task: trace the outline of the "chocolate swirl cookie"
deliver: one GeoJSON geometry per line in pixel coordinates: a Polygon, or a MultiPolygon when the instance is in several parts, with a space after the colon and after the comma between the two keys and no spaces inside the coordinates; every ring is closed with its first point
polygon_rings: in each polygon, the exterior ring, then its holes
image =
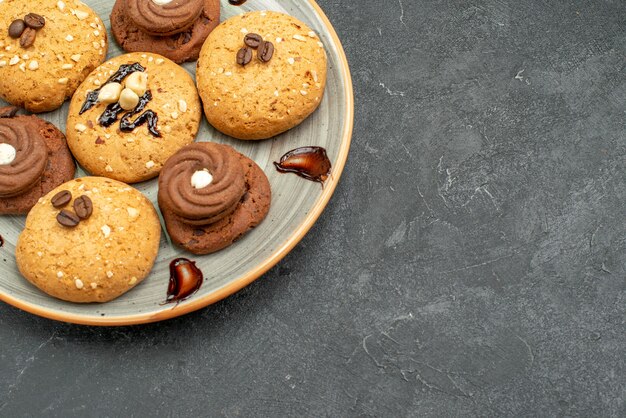
{"type": "Polygon", "coordinates": [[[12,197],[21,194],[32,187],[41,178],[48,161],[48,150],[42,137],[32,124],[26,124],[15,118],[1,118],[0,123],[0,143],[10,145],[15,151],[15,156],[9,164],[0,164],[0,197],[12,197]]]}
{"type": "Polygon", "coordinates": [[[264,220],[269,210],[271,199],[271,190],[269,182],[263,170],[252,160],[246,157],[227,145],[203,142],[189,145],[180,150],[165,163],[159,179],[158,203],[161,209],[168,233],[173,243],[195,254],[207,254],[226,248],[264,220]]]}
{"type": "Polygon", "coordinates": [[[232,213],[246,191],[243,170],[237,156],[228,151],[227,147],[223,145],[210,143],[198,143],[186,146],[169,159],[164,166],[159,181],[159,200],[186,223],[190,225],[206,225],[216,222],[232,213]],[[193,179],[203,172],[209,173],[204,183],[199,184],[193,179]]]}
{"type": "Polygon", "coordinates": [[[164,56],[178,63],[197,60],[202,46],[211,31],[219,24],[220,16],[220,0],[190,0],[186,2],[181,0],[116,0],[111,13],[110,19],[112,32],[119,45],[127,52],[153,52],[164,56]]]}
{"type": "Polygon", "coordinates": [[[64,134],[50,123],[33,115],[29,116],[16,115],[10,108],[0,108],[0,215],[9,214],[27,214],[40,198],[53,189],[74,177],[76,167],[72,156],[69,151],[64,134]]]}
{"type": "Polygon", "coordinates": [[[126,0],[126,9],[129,17],[144,33],[155,36],[168,36],[177,34],[185,31],[192,27],[202,12],[203,10],[203,0],[126,0]]]}

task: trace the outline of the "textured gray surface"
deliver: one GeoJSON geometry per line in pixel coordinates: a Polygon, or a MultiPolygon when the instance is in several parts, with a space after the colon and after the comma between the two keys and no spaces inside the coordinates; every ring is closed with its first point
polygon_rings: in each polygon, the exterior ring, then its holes
{"type": "Polygon", "coordinates": [[[0,416],[160,415],[263,416],[626,416],[626,284],[625,280],[626,228],[624,221],[626,142],[626,9],[623,1],[535,1],[319,0],[344,42],[354,76],[357,113],[351,156],[337,193],[315,228],[283,262],[251,286],[223,302],[193,314],[161,324],[117,329],[91,328],[54,323],[0,304],[0,416]]]}

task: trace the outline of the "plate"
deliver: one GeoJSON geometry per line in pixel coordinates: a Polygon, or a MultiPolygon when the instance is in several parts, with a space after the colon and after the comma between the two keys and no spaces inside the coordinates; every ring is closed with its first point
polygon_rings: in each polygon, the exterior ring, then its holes
{"type": "MultiPolygon", "coordinates": [[[[18,272],[15,260],[15,244],[24,224],[25,216],[0,216],[0,233],[5,242],[0,251],[0,300],[37,315],[61,321],[81,324],[115,326],[155,322],[179,316],[203,308],[236,292],[261,276],[284,257],[304,236],[322,213],[335,189],[347,159],[352,132],[354,104],[351,78],[345,54],[335,31],[319,6],[312,0],[252,0],[239,7],[230,5],[222,0],[222,19],[253,10],[274,10],[290,14],[305,22],[318,33],[325,46],[328,57],[328,71],[326,92],[319,109],[299,126],[276,138],[259,142],[243,142],[216,132],[204,119],[197,140],[227,143],[256,161],[268,176],[272,187],[273,199],[269,214],[264,222],[230,247],[217,253],[205,256],[194,256],[171,245],[163,233],[158,257],[152,272],[140,285],[116,300],[103,304],[74,304],[49,297],[27,282],[18,272]],[[325,147],[333,166],[332,174],[323,187],[292,174],[279,174],[272,164],[289,150],[308,145],[325,147]],[[164,304],[169,278],[169,262],[178,257],[193,258],[204,273],[205,281],[200,290],[191,298],[178,304],[164,304]]],[[[85,2],[99,14],[107,26],[110,42],[108,59],[123,53],[111,37],[109,17],[113,0],[86,0],[85,2]]],[[[39,116],[51,122],[64,131],[69,106],[67,102],[60,110],[39,116]]],[[[157,181],[153,180],[135,186],[156,205],[157,181]]],[[[183,66],[191,74],[195,74],[195,63],[188,63],[183,66]]],[[[80,169],[78,176],[85,175],[80,169]]]]}

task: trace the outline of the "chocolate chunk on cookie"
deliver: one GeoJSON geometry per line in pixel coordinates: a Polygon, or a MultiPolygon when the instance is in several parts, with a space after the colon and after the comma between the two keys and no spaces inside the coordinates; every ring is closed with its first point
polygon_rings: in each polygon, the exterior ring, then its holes
{"type": "Polygon", "coordinates": [[[195,254],[206,254],[215,252],[227,247],[260,223],[267,215],[271,201],[271,190],[269,182],[263,170],[253,161],[226,145],[204,142],[189,145],[185,147],[167,161],[159,178],[158,202],[170,237],[175,244],[195,254]]]}
{"type": "Polygon", "coordinates": [[[0,47],[2,51],[0,58],[0,97],[10,103],[24,108],[33,113],[52,111],[60,107],[66,99],[70,98],[85,77],[105,59],[108,47],[106,30],[102,22],[95,12],[81,2],[66,2],[54,0],[5,0],[0,3],[0,47]]]}
{"type": "Polygon", "coordinates": [[[233,17],[220,24],[211,34],[203,46],[197,66],[197,85],[208,121],[218,130],[236,138],[249,140],[270,138],[295,127],[316,110],[322,99],[326,82],[327,60],[323,45],[316,33],[296,18],[278,12],[258,11],[233,17]],[[255,49],[250,58],[248,50],[238,53],[245,47],[255,49]]]}
{"type": "MultiPolygon", "coordinates": [[[[75,173],[76,166],[68,148],[65,137],[62,132],[53,125],[35,116],[10,116],[0,118],[0,214],[26,214],[37,202],[40,198],[59,185],[73,178],[75,173]]],[[[2,108],[0,114],[6,113],[2,108]]]]}
{"type": "Polygon", "coordinates": [[[51,191],[34,206],[27,217],[24,231],[20,234],[16,248],[17,266],[24,277],[47,294],[63,300],[81,303],[106,302],[118,297],[140,283],[149,273],[156,259],[159,246],[161,229],[157,214],[151,202],[137,190],[121,182],[101,177],[83,177],[66,183],[51,191]],[[71,195],[71,200],[62,208],[54,207],[53,198],[62,192],[71,195]]]}
{"type": "Polygon", "coordinates": [[[118,44],[127,52],[139,52],[148,51],[162,55],[177,63],[197,60],[203,44],[211,31],[219,24],[220,14],[220,5],[219,0],[117,0],[114,5],[110,16],[112,32],[118,44]]]}

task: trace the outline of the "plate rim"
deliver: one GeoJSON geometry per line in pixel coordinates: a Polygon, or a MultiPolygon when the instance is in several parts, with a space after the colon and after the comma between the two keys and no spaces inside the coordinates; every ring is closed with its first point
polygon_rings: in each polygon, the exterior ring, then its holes
{"type": "Polygon", "coordinates": [[[307,0],[316,11],[327,30],[337,50],[342,77],[345,81],[344,86],[346,115],[338,157],[331,176],[326,182],[321,196],[298,227],[281,246],[252,270],[238,279],[215,291],[164,311],[116,317],[86,317],[82,315],[53,310],[25,301],[16,298],[0,290],[0,300],[26,312],[52,320],[82,325],[101,326],[121,326],[145,324],[163,321],[185,315],[211,305],[232,295],[255,281],[277,264],[302,240],[321,215],[328,204],[338,184],[347,160],[351,142],[354,124],[354,94],[351,74],[344,48],[332,24],[324,12],[315,0],[307,0]]]}

